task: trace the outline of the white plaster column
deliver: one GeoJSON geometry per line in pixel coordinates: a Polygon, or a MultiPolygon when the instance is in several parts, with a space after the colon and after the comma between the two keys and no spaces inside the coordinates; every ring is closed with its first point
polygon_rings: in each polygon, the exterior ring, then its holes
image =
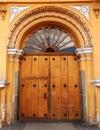
{"type": "Polygon", "coordinates": [[[90,80],[90,83],[94,85],[95,93],[95,121],[99,128],[100,126],[100,76],[98,76],[98,79],[96,79],[90,80]]]}
{"type": "Polygon", "coordinates": [[[79,59],[80,65],[80,75],[81,79],[80,77],[81,81],[80,80],[81,84],[81,91],[82,107],[83,119],[91,124],[94,123],[95,118],[94,117],[94,88],[92,84],[91,86],[90,80],[92,77],[93,73],[93,69],[92,64],[93,64],[92,53],[92,47],[83,47],[85,48],[80,48],[76,49],[76,54],[81,58],[79,59]],[[91,107],[92,105],[92,109],[91,107]]]}
{"type": "Polygon", "coordinates": [[[3,128],[1,127],[5,124],[6,112],[6,91],[5,93],[6,88],[9,83],[9,81],[5,80],[3,80],[2,75],[2,73],[0,73],[0,90],[1,88],[0,93],[0,99],[1,97],[0,108],[1,113],[0,122],[0,128],[3,128]]]}
{"type": "Polygon", "coordinates": [[[18,80],[17,82],[18,78],[18,74],[16,78],[16,76],[15,73],[16,75],[16,68],[18,69],[19,64],[20,62],[20,58],[23,54],[23,50],[13,49],[8,49],[8,78],[10,83],[9,85],[9,89],[8,87],[6,92],[7,94],[7,100],[6,98],[7,106],[7,123],[10,124],[14,122],[16,114],[17,114],[17,108],[15,107],[19,107],[15,104],[18,104],[15,102],[19,102],[15,100],[18,98],[18,94],[16,92],[19,86],[18,85],[18,80]]]}

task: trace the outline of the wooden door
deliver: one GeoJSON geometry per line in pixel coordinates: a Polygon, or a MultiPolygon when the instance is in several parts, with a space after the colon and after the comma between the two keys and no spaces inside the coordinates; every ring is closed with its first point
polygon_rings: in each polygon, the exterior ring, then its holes
{"type": "Polygon", "coordinates": [[[50,94],[50,105],[51,107],[50,116],[51,114],[50,118],[53,119],[75,119],[73,120],[82,118],[81,117],[81,113],[80,98],[80,85],[79,80],[80,82],[79,75],[79,66],[78,57],[76,56],[68,56],[65,55],[61,56],[50,56],[50,94]]]}
{"type": "Polygon", "coordinates": [[[78,58],[75,56],[68,56],[68,85],[69,93],[68,91],[69,95],[69,109],[68,107],[69,115],[69,119],[75,119],[73,120],[78,119],[82,118],[81,117],[81,110],[80,105],[81,107],[80,102],[80,85],[79,80],[80,82],[79,75],[79,67],[78,58]]]}
{"type": "Polygon", "coordinates": [[[79,73],[79,69],[78,58],[75,56],[69,56],[65,55],[59,56],[61,55],[55,56],[44,55],[37,56],[39,55],[35,55],[33,56],[24,56],[22,59],[21,64],[21,68],[20,89],[20,107],[19,112],[20,118],[43,118],[56,119],[56,120],[60,119],[64,120],[73,119],[80,119],[81,117],[80,98],[80,94],[79,73]]]}

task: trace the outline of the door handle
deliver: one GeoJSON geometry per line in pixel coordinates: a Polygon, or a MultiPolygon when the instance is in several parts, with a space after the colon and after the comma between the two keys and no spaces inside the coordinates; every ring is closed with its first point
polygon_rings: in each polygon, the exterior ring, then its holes
{"type": "Polygon", "coordinates": [[[46,99],[46,93],[44,93],[44,99],[46,99]]]}

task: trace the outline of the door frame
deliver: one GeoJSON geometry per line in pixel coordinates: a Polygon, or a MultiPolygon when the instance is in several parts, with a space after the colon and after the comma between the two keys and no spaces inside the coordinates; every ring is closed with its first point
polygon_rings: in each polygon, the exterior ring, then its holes
{"type": "MultiPolygon", "coordinates": [[[[10,102],[10,105],[8,101],[7,100],[7,105],[11,111],[7,112],[7,118],[9,121],[13,120],[13,122],[18,120],[18,111],[19,105],[18,107],[19,102],[18,104],[19,98],[19,88],[20,80],[19,82],[20,76],[20,61],[23,56],[24,55],[23,50],[13,49],[8,49],[8,73],[7,80],[10,81],[9,86],[6,88],[10,87],[10,89],[8,89],[12,96],[13,97],[9,96],[12,98],[13,98],[14,103],[12,102],[10,102]],[[11,116],[11,113],[13,113],[13,116],[11,116]],[[13,105],[13,110],[12,108],[13,105]]],[[[80,73],[80,84],[81,94],[81,98],[82,102],[81,100],[82,116],[82,120],[86,121],[88,112],[87,111],[86,107],[88,107],[88,105],[86,101],[86,100],[88,101],[89,100],[88,93],[87,94],[88,90],[86,92],[86,86],[92,87],[92,85],[88,79],[92,79],[91,78],[90,70],[92,69],[92,50],[91,46],[90,48],[88,47],[84,47],[86,48],[77,48],[75,54],[76,55],[79,57],[80,73]]],[[[63,56],[63,53],[59,53],[62,54],[63,56]]],[[[36,54],[35,52],[34,54],[36,54]]],[[[67,54],[69,54],[68,52],[67,54]]],[[[10,100],[12,101],[12,99],[10,100]]],[[[52,54],[53,56],[53,53],[52,54]]]]}
{"type": "MultiPolygon", "coordinates": [[[[40,53],[38,52],[38,53],[29,53],[29,52],[23,55],[22,57],[20,57],[20,59],[23,58],[23,56],[77,56],[79,60],[79,56],[76,55],[75,53],[69,53],[68,51],[67,53],[51,52],[50,53],[49,52],[43,52],[43,53],[40,52],[40,53]]],[[[80,111],[82,111],[81,109],[83,109],[81,108],[81,96],[80,96],[80,111]]],[[[18,115],[19,115],[19,112],[18,112],[18,115]]],[[[79,84],[79,86],[81,85],[79,84]]],[[[20,101],[18,100],[18,102],[20,101]]],[[[79,81],[80,82],[80,80],[79,81]]],[[[19,93],[20,93],[20,92],[19,93]]],[[[20,95],[20,94],[19,94],[20,95]]],[[[20,103],[19,104],[20,104],[20,103]]],[[[18,110],[19,111],[19,110],[18,110]]],[[[82,113],[82,112],[81,112],[82,113]]],[[[35,118],[34,119],[35,119],[35,118]]],[[[46,118],[45,119],[46,119],[46,118]]]]}

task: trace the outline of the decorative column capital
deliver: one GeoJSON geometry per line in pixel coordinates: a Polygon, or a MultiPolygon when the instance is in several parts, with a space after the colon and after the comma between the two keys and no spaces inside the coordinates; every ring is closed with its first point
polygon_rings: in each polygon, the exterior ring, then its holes
{"type": "Polygon", "coordinates": [[[76,54],[79,55],[92,54],[92,48],[90,47],[86,47],[82,48],[77,48],[76,50],[76,54]]]}
{"type": "Polygon", "coordinates": [[[9,82],[5,80],[0,79],[0,88],[4,88],[8,83],[9,85],[9,82]]]}
{"type": "Polygon", "coordinates": [[[23,50],[13,49],[8,49],[8,54],[10,57],[9,58],[9,62],[20,62],[20,57],[24,56],[23,55],[23,50]],[[17,59],[16,60],[16,58],[17,58],[17,59]]]}
{"type": "Polygon", "coordinates": [[[21,56],[23,55],[23,50],[13,49],[8,49],[8,55],[12,55],[21,56]]]}
{"type": "Polygon", "coordinates": [[[85,47],[83,48],[77,48],[76,51],[76,56],[77,54],[80,58],[79,61],[85,61],[90,60],[91,61],[92,60],[91,56],[92,52],[92,48],[90,47],[85,47]]]}
{"type": "Polygon", "coordinates": [[[97,87],[100,87],[100,79],[96,79],[98,80],[91,80],[89,81],[97,87]]]}

